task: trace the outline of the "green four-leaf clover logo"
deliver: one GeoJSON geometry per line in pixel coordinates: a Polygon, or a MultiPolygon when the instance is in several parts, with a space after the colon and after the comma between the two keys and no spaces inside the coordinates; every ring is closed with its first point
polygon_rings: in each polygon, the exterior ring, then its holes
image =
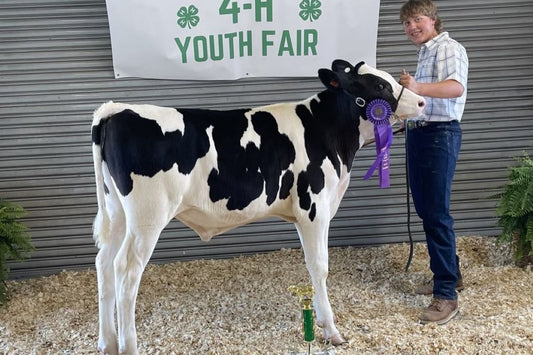
{"type": "Polygon", "coordinates": [[[182,28],[188,27],[190,29],[198,24],[201,19],[197,16],[199,11],[194,5],[190,5],[189,7],[183,6],[178,10],[177,14],[178,18],[177,23],[182,28]]]}
{"type": "Polygon", "coordinates": [[[322,3],[318,0],[302,0],[299,6],[301,10],[299,13],[300,17],[305,21],[310,20],[308,21],[313,22],[313,20],[316,20],[321,16],[322,12],[320,9],[322,3]]]}

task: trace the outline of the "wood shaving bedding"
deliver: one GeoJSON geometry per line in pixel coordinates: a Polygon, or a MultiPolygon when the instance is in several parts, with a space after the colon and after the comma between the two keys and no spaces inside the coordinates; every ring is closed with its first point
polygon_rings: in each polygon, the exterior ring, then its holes
{"type": "MultiPolygon", "coordinates": [[[[430,302],[430,296],[413,295],[414,288],[431,277],[425,243],[416,243],[414,258],[409,273],[403,271],[409,248],[407,244],[399,244],[360,248],[330,248],[330,271],[328,286],[331,304],[338,319],[337,326],[349,342],[333,350],[337,354],[533,354],[533,271],[514,267],[509,247],[487,237],[459,237],[458,248],[466,288],[459,294],[460,314],[445,326],[422,325],[417,322],[418,313],[430,302]]],[[[148,266],[143,276],[137,302],[136,315],[138,342],[140,354],[287,354],[294,349],[306,350],[301,332],[299,303],[287,290],[290,285],[309,284],[309,279],[301,249],[283,249],[272,253],[221,260],[200,260],[148,266]]],[[[0,355],[57,354],[96,354],[98,325],[97,288],[95,270],[82,271],[65,271],[54,276],[8,282],[11,301],[0,310],[0,355]]],[[[314,351],[328,346],[321,343],[321,332],[317,327],[314,351]]]]}

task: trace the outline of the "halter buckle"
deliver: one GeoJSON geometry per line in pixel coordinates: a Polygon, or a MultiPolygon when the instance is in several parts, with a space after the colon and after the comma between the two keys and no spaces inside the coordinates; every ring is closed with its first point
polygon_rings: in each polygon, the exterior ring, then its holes
{"type": "Polygon", "coordinates": [[[358,105],[360,107],[365,107],[366,103],[366,102],[363,98],[359,97],[357,97],[355,101],[356,105],[358,105]]]}

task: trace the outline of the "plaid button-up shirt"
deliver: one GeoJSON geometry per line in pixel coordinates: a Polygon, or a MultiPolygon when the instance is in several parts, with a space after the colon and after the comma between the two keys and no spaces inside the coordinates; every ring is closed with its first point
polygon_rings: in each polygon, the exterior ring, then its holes
{"type": "Polygon", "coordinates": [[[461,120],[465,105],[467,92],[468,65],[469,65],[467,54],[465,49],[461,44],[449,37],[448,32],[443,32],[420,47],[417,70],[415,76],[416,81],[422,83],[431,83],[438,82],[449,79],[454,79],[463,85],[464,91],[461,97],[448,99],[442,98],[435,98],[425,97],[426,101],[426,106],[421,119],[434,122],[443,121],[461,120]]]}

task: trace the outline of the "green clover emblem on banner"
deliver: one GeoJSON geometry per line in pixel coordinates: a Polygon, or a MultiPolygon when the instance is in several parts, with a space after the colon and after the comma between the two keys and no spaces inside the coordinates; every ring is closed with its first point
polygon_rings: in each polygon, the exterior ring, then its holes
{"type": "Polygon", "coordinates": [[[298,15],[305,21],[310,20],[308,21],[313,22],[313,20],[316,20],[321,16],[322,12],[320,8],[322,4],[319,0],[302,0],[299,6],[301,10],[298,15]]]}
{"type": "Polygon", "coordinates": [[[178,10],[177,14],[178,18],[177,23],[182,28],[188,27],[190,29],[195,26],[199,23],[200,19],[197,15],[198,15],[199,11],[194,5],[190,5],[189,7],[183,6],[178,10]]]}

